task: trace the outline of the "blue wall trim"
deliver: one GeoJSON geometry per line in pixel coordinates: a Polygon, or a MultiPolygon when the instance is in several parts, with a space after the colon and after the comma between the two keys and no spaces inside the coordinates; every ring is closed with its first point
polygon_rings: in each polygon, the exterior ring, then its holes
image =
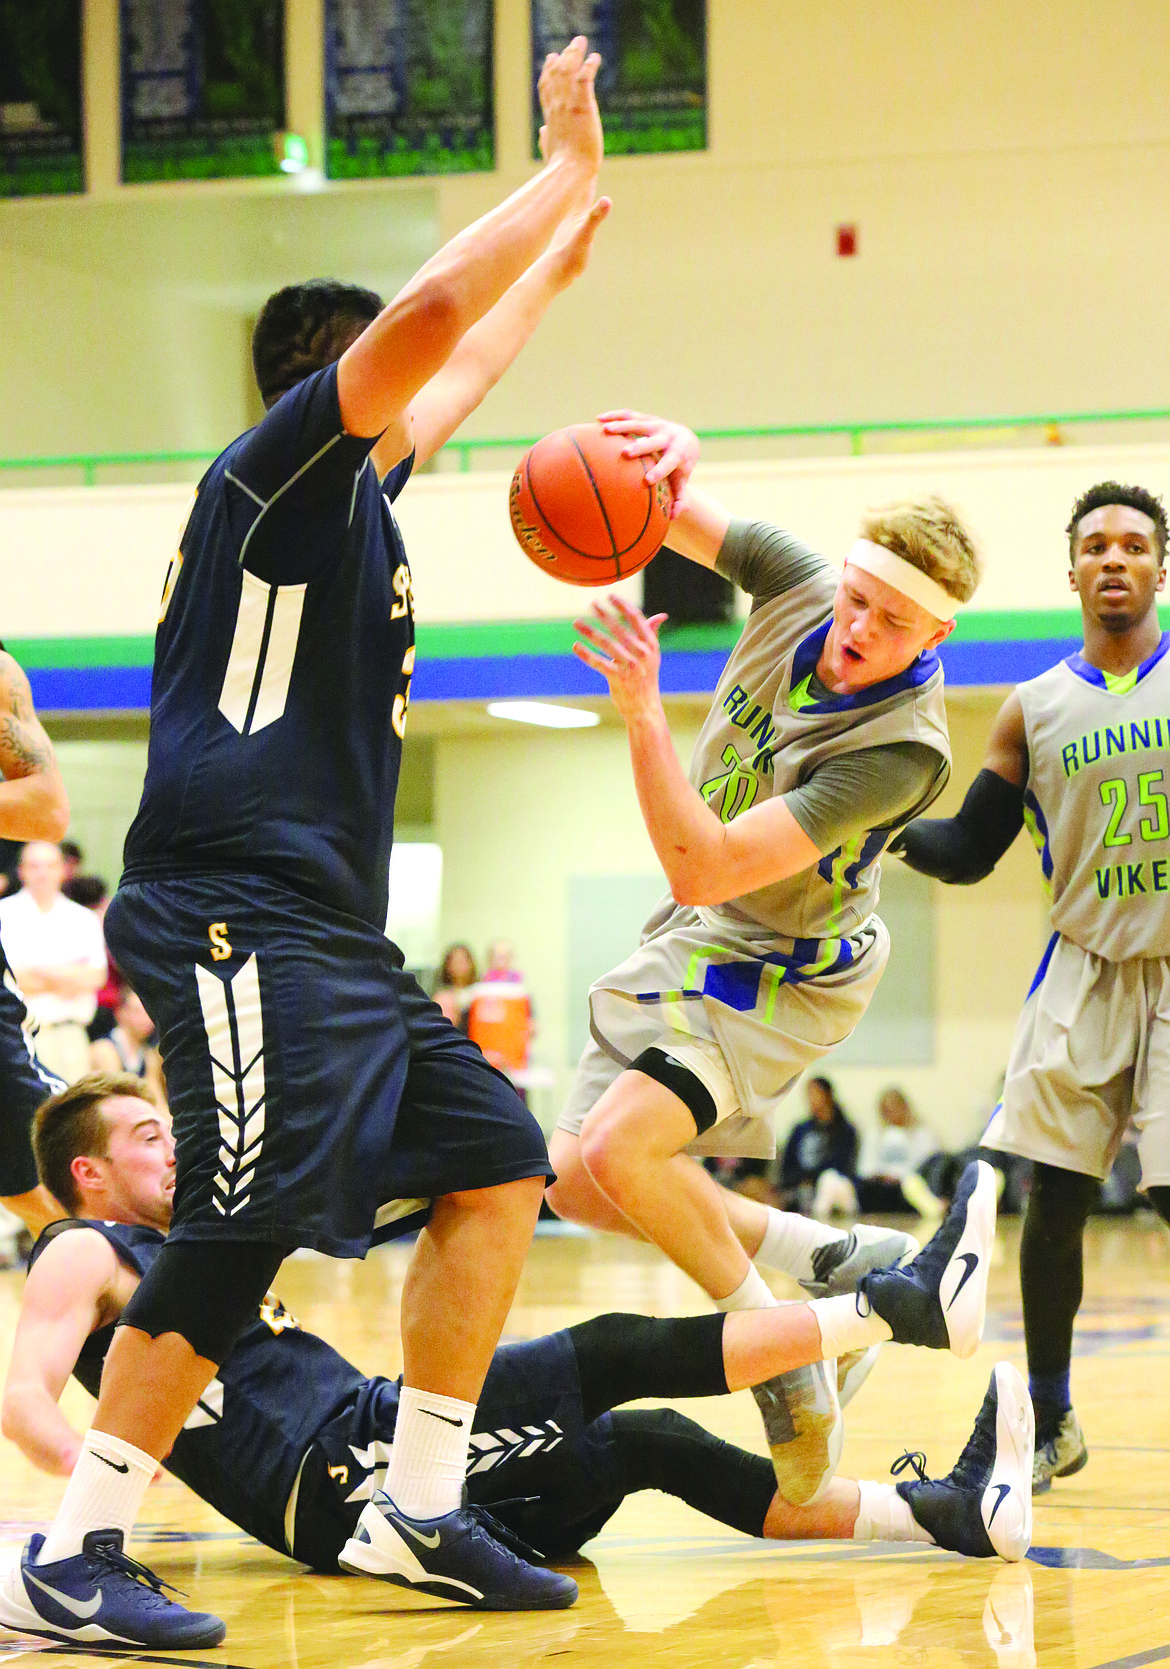
{"type": "MultiPolygon", "coordinates": [[[[416,701],[492,700],[513,698],[598,697],[604,693],[604,681],[572,656],[559,654],[421,660],[414,675],[412,694],[416,701]]],[[[33,668],[28,671],[35,703],[41,712],[143,711],[149,709],[151,674],[150,667],[33,668]]],[[[945,644],[939,654],[951,686],[1011,685],[1037,675],[1080,647],[1079,639],[1049,639],[945,644]]],[[[727,659],[723,651],[667,651],[663,661],[661,683],[664,694],[713,692],[727,659]]]]}

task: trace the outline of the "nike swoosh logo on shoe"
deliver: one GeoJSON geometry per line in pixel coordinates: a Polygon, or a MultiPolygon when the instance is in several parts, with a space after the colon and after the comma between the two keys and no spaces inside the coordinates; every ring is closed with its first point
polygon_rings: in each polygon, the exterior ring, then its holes
{"type": "Polygon", "coordinates": [[[114,1461],[97,1451],[91,1451],[95,1457],[117,1472],[124,1475],[128,1474],[129,1468],[128,1463],[119,1463],[114,1461]]]}
{"type": "Polygon", "coordinates": [[[103,1599],[102,1590],[98,1589],[92,1599],[82,1602],[62,1593],[39,1580],[26,1565],[22,1573],[25,1578],[63,1608],[80,1619],[87,1619],[94,1616],[101,1607],[103,1599]]]}
{"type": "Polygon", "coordinates": [[[457,1428],[462,1428],[463,1422],[461,1418],[457,1418],[445,1416],[438,1412],[423,1408],[420,1412],[457,1428]]]}
{"type": "Polygon", "coordinates": [[[1005,1498],[1011,1493],[1011,1484],[1001,1483],[995,1486],[997,1493],[997,1498],[991,1513],[986,1521],[989,1528],[1005,1498]]]}
{"type": "Polygon", "coordinates": [[[978,1255],[973,1253],[960,1254],[961,1261],[966,1265],[964,1272],[947,1307],[952,1307],[963,1287],[978,1267],[979,1261],[978,1255]]]}
{"type": "Polygon", "coordinates": [[[421,1544],[430,1549],[434,1549],[439,1546],[441,1539],[441,1533],[437,1530],[429,1535],[424,1534],[414,1528],[402,1519],[391,1520],[394,1529],[404,1531],[421,1544]]]}

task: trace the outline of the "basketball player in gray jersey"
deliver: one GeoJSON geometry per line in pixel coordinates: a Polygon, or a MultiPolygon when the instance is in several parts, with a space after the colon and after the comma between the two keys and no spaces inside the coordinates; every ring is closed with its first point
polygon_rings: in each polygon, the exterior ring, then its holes
{"type": "Polygon", "coordinates": [[[1081,603],[1085,647],[1048,671],[1018,687],[1003,705],[992,732],[984,764],[955,819],[912,823],[893,845],[912,867],[948,882],[973,882],[986,876],[1026,822],[1039,851],[1054,929],[1021,1014],[1000,1103],[983,1138],[985,1146],[1033,1159],[1034,1174],[1021,1243],[1021,1284],[1030,1384],[1037,1420],[1034,1489],[1080,1470],[1089,1455],[1068,1391],[1073,1327],[1082,1294],[1084,1224],[1132,1117],[1138,1131],[1144,1190],[1164,1221],[1170,1219],[1170,640],[1159,625],[1155,601],[1164,584],[1168,524],[1162,502],[1144,489],[1107,482],[1092,487],[1075,505],[1069,525],[1071,584],[1081,603]]]}
{"type": "MultiPolygon", "coordinates": [[[[953,628],[956,606],[974,592],[979,566],[970,538],[951,509],[937,500],[870,514],[841,575],[813,551],[776,527],[739,521],[689,482],[699,443],[680,425],[628,412],[603,418],[608,429],[630,436],[627,454],[652,458],[648,481],[669,477],[674,499],[673,548],[730,578],[753,596],[752,612],[721,679],[687,774],[675,755],[658,688],[658,624],[616,600],[580,623],[579,658],[605,676],[626,726],[641,809],[670,887],[633,956],[595,984],[590,994],[592,1036],[552,1144],[551,1205],[564,1218],[652,1240],[724,1310],[767,1306],[775,1301],[750,1257],[812,1281],[898,1259],[914,1243],[882,1232],[871,1245],[727,1194],[688,1155],[773,1155],[775,1107],[800,1072],[849,1035],[866,1009],[888,957],[888,936],[877,915],[878,857],[893,831],[928,807],[945,783],[951,764],[937,648],[953,628]]],[[[816,1498],[833,1473],[841,1439],[836,1372],[819,1367],[758,1391],[781,1491],[794,1504],[816,1498]]]]}

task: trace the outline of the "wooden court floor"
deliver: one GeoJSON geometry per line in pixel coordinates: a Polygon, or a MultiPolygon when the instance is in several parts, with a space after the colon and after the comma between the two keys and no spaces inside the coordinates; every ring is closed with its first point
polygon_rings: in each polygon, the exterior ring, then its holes
{"type": "MultiPolygon", "coordinates": [[[[582,1598],[569,1612],[530,1616],[484,1615],[418,1602],[390,1587],[353,1577],[315,1578],[244,1537],[170,1479],[151,1487],[135,1552],[227,1623],[228,1641],[217,1650],[174,1657],[39,1646],[0,1631],[0,1665],[23,1661],[214,1663],[228,1669],[528,1669],[561,1658],[569,1669],[656,1669],[667,1664],[759,1669],[775,1666],[979,1666],[1127,1669],[1170,1661],[1170,1403],[1164,1391],[1170,1356],[1170,1240],[1151,1218],[1091,1224],[1073,1393],[1091,1448],[1090,1466],[1037,1501],[1034,1553],[1022,1566],[959,1559],[930,1549],[755,1542],[726,1531],[664,1496],[642,1495],[628,1502],[574,1568],[582,1598]]],[[[903,1447],[925,1448],[933,1473],[945,1473],[966,1437],[995,1359],[1005,1356],[1024,1366],[1016,1264],[1018,1225],[1001,1226],[985,1344],[970,1362],[889,1346],[850,1410],[842,1473],[881,1479],[903,1447]]],[[[699,1291],[650,1250],[606,1237],[538,1238],[507,1331],[525,1338],[613,1308],[665,1315],[705,1309],[699,1291]]],[[[406,1252],[393,1246],[357,1266],[304,1256],[285,1264],[278,1290],[293,1312],[370,1372],[398,1372],[397,1303],[406,1252]]],[[[51,1517],[61,1485],[36,1473],[10,1444],[0,1442],[0,1548],[12,1548],[51,1517]]],[[[680,1405],[719,1434],[763,1451],[754,1403],[745,1394],[680,1405]]],[[[0,1359],[6,1360],[22,1277],[0,1275],[0,1359]]],[[[71,1385],[67,1403],[79,1426],[87,1422],[88,1397],[71,1385]]]]}

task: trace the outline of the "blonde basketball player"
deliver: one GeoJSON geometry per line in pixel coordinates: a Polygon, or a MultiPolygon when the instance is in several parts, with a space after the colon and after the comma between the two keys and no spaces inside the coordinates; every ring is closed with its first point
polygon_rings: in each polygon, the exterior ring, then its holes
{"type": "MultiPolygon", "coordinates": [[[[979,564],[971,539],[952,509],[936,499],[867,515],[842,574],[792,536],[766,524],[740,521],[690,482],[699,443],[683,426],[633,413],[610,413],[602,422],[630,438],[630,455],[654,457],[647,479],[669,478],[675,499],[671,546],[752,594],[752,612],[724,671],[687,774],[675,753],[659,691],[657,625],[616,598],[579,625],[578,656],[605,677],[627,729],[635,783],[644,819],[671,888],[630,960],[595,983],[590,995],[592,1036],[549,1153],[559,1177],[548,1197],[560,1216],[652,1240],[725,1310],[767,1306],[774,1299],[750,1257],[801,1276],[821,1289],[914,1249],[908,1237],[841,1235],[722,1192],[689,1154],[773,1155],[775,1108],[797,1076],[850,1034],[867,1007],[888,958],[888,935],[876,912],[880,853],[895,830],[927,808],[945,784],[951,763],[937,650],[978,582],[979,564]]],[[[795,1502],[815,1499],[834,1470],[841,1435],[835,1376],[818,1367],[757,1391],[783,1494],[795,1502]]],[[[982,1191],[971,1211],[987,1215],[982,1191]]]]}

